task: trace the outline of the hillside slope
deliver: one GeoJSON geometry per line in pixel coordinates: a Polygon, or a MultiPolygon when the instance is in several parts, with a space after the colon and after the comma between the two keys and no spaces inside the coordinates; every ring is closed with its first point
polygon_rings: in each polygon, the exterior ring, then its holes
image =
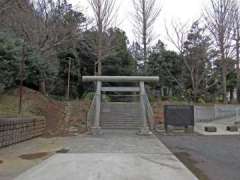
{"type": "MultiPolygon", "coordinates": [[[[23,111],[21,116],[25,117],[38,116],[43,116],[46,118],[47,122],[46,135],[51,136],[59,136],[72,135],[78,133],[84,132],[86,128],[86,115],[88,110],[89,104],[88,102],[80,101],[74,101],[66,103],[67,102],[57,101],[50,98],[41,94],[40,92],[36,91],[26,88],[24,88],[23,93],[23,111]]],[[[19,116],[18,111],[18,101],[19,103],[18,90],[16,89],[8,92],[0,96],[0,117],[15,117],[19,116]]]]}

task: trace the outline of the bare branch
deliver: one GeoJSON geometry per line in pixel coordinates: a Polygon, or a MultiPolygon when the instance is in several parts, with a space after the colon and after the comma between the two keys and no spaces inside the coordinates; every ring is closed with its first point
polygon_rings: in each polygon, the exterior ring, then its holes
{"type": "Polygon", "coordinates": [[[159,1],[155,0],[131,0],[133,1],[133,5],[135,12],[133,15],[133,19],[134,33],[136,35],[137,39],[140,39],[141,43],[139,44],[142,44],[144,52],[144,62],[148,61],[147,60],[147,49],[150,43],[152,42],[153,38],[153,30],[154,24],[159,16],[161,11],[161,7],[160,6],[157,2],[159,1]]]}
{"type": "Polygon", "coordinates": [[[97,57],[97,61],[96,63],[98,68],[97,73],[95,69],[95,74],[101,75],[102,73],[102,61],[106,55],[103,50],[103,38],[104,34],[113,23],[116,17],[117,12],[116,9],[116,0],[88,0],[94,14],[97,31],[97,41],[96,39],[97,45],[96,51],[97,57]]]}
{"type": "Polygon", "coordinates": [[[227,80],[226,78],[229,72],[228,69],[228,60],[231,54],[233,30],[235,12],[236,5],[236,1],[234,0],[210,0],[211,4],[211,6],[210,7],[206,7],[204,13],[206,24],[210,33],[211,33],[212,37],[219,52],[219,57],[221,64],[222,74],[222,78],[223,92],[224,102],[227,103],[227,80]]]}
{"type": "Polygon", "coordinates": [[[188,23],[181,23],[180,21],[178,22],[172,22],[170,26],[168,28],[166,24],[165,27],[165,28],[167,36],[168,41],[178,50],[180,54],[183,54],[184,48],[184,44],[187,39],[187,35],[189,30],[189,26],[188,23]]]}

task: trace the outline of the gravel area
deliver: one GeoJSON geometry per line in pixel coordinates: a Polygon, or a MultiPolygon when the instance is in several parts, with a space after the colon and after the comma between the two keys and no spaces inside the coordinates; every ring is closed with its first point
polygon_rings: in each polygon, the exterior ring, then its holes
{"type": "Polygon", "coordinates": [[[158,138],[184,163],[200,180],[240,180],[240,136],[209,136],[187,135],[177,135],[167,136],[157,134],[158,138]]]}

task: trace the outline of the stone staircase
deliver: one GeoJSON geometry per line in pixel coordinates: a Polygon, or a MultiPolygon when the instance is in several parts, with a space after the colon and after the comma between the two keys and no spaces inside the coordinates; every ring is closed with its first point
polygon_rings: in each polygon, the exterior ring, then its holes
{"type": "Polygon", "coordinates": [[[138,129],[142,127],[143,126],[143,122],[141,108],[140,103],[138,102],[131,103],[127,102],[128,103],[120,102],[103,102],[101,105],[101,115],[100,119],[101,127],[104,129],[138,129]]]}

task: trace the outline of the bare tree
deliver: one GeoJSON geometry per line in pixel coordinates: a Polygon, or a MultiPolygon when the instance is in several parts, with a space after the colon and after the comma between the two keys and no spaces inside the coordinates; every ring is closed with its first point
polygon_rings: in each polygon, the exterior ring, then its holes
{"type": "Polygon", "coordinates": [[[157,2],[157,0],[133,0],[133,4],[135,11],[134,16],[133,14],[134,29],[134,33],[141,41],[141,43],[143,47],[143,59],[144,63],[147,61],[148,57],[148,51],[147,53],[148,45],[152,42],[153,38],[153,27],[161,11],[161,7],[160,6],[157,2]]]}
{"type": "Polygon", "coordinates": [[[211,0],[211,6],[205,9],[204,14],[206,22],[207,27],[211,34],[217,48],[219,52],[219,58],[221,70],[222,79],[223,97],[224,103],[227,103],[227,86],[228,64],[228,60],[231,53],[232,42],[233,24],[235,9],[235,0],[211,0]]]}
{"type": "Polygon", "coordinates": [[[209,36],[205,33],[206,29],[207,28],[199,26],[199,21],[195,21],[197,22],[194,22],[190,31],[189,31],[187,40],[184,44],[184,54],[183,61],[186,67],[187,72],[188,71],[191,82],[192,90],[192,96],[194,101],[197,102],[198,98],[208,90],[211,86],[216,85],[216,82],[213,71],[212,63],[215,59],[216,52],[215,51],[211,46],[211,40],[209,36]]]}
{"type": "Polygon", "coordinates": [[[236,9],[234,19],[234,31],[233,40],[235,45],[234,46],[236,60],[236,64],[237,80],[237,99],[240,104],[240,11],[239,7],[240,9],[239,3],[236,3],[236,9]]]}
{"type": "Polygon", "coordinates": [[[200,25],[200,19],[193,23],[191,29],[187,23],[176,22],[172,22],[170,28],[166,26],[166,31],[167,37],[169,41],[174,47],[178,52],[181,57],[183,63],[182,70],[183,75],[185,72],[191,84],[191,92],[187,91],[186,82],[186,77],[174,77],[175,81],[182,90],[186,96],[191,96],[195,102],[199,96],[206,93],[209,89],[217,84],[217,82],[215,79],[215,75],[212,71],[212,61],[214,61],[215,56],[215,52],[211,46],[211,42],[209,37],[206,33],[206,28],[201,26],[200,25]]]}
{"type": "Polygon", "coordinates": [[[184,44],[187,39],[188,31],[189,33],[189,28],[190,28],[188,23],[183,23],[179,21],[177,22],[172,22],[170,26],[165,26],[165,28],[167,36],[168,41],[173,45],[180,54],[183,54],[184,48],[184,44]]]}
{"type": "Polygon", "coordinates": [[[89,0],[89,5],[90,3],[93,12],[96,25],[97,37],[96,36],[97,45],[96,49],[97,59],[95,70],[95,74],[100,75],[102,75],[102,65],[103,57],[105,56],[104,51],[104,44],[103,42],[104,32],[106,32],[108,28],[112,25],[114,18],[115,20],[116,12],[115,8],[116,4],[116,0],[89,0]]]}
{"type": "Polygon", "coordinates": [[[2,11],[4,11],[12,6],[14,2],[14,0],[0,0],[0,15],[2,11]]]}
{"type": "MultiPolygon", "coordinates": [[[[168,40],[178,52],[182,58],[184,62],[184,64],[187,62],[184,56],[184,45],[187,40],[187,38],[189,30],[189,25],[186,23],[181,23],[180,21],[178,22],[172,22],[170,26],[165,26],[167,37],[168,40]]],[[[185,82],[183,81],[183,77],[176,77],[172,74],[171,74],[170,70],[168,70],[166,71],[170,73],[169,74],[174,80],[185,96],[190,96],[185,85],[185,82]]],[[[182,66],[183,70],[181,71],[184,71],[185,66],[182,66]]]]}
{"type": "MultiPolygon", "coordinates": [[[[34,49],[36,49],[46,60],[48,62],[53,59],[56,55],[56,50],[57,48],[66,44],[73,43],[73,40],[79,40],[81,31],[81,26],[79,26],[83,20],[79,19],[79,13],[72,11],[70,5],[64,0],[60,0],[56,1],[52,0],[37,0],[34,4],[27,0],[15,0],[11,7],[6,10],[2,12],[2,16],[0,18],[0,22],[1,26],[11,30],[24,39],[25,42],[34,49]],[[71,20],[67,19],[68,17],[72,17],[71,20]]],[[[46,94],[46,84],[43,72],[41,74],[43,80],[40,83],[41,91],[46,94]]],[[[51,61],[52,65],[55,62],[51,61]]]]}

